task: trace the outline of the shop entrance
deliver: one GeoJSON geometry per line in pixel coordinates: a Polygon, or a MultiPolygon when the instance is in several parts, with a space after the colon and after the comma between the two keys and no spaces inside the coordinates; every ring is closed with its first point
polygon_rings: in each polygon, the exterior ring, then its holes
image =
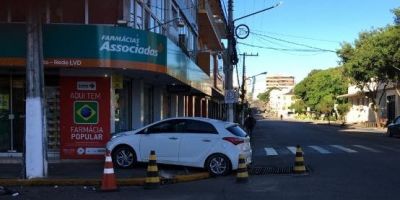
{"type": "Polygon", "coordinates": [[[21,76],[11,76],[0,76],[0,153],[8,152],[11,153],[18,152],[22,152],[23,148],[23,139],[25,128],[25,79],[21,76]]]}

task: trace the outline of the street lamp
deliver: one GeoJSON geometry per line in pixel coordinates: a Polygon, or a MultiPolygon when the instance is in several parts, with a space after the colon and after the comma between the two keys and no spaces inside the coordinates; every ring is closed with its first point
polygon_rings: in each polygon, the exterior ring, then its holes
{"type": "Polygon", "coordinates": [[[251,96],[250,96],[252,100],[253,98],[254,91],[256,79],[257,75],[258,76],[267,74],[267,72],[264,72],[257,74],[246,78],[245,80],[250,79],[252,79],[252,83],[251,96]]]}

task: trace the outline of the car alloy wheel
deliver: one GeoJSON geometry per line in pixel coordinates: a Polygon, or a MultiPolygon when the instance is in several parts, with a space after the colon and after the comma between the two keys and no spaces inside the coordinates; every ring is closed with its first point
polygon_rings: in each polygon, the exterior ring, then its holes
{"type": "Polygon", "coordinates": [[[126,146],[122,146],[120,147],[116,147],[118,148],[113,151],[113,160],[117,167],[122,168],[131,168],[133,167],[135,162],[136,162],[136,156],[134,150],[131,148],[126,146]]]}
{"type": "Polygon", "coordinates": [[[210,173],[210,174],[214,176],[218,176],[225,175],[229,173],[231,169],[231,167],[229,159],[225,156],[221,154],[215,154],[217,155],[213,155],[207,159],[206,167],[210,173]]]}

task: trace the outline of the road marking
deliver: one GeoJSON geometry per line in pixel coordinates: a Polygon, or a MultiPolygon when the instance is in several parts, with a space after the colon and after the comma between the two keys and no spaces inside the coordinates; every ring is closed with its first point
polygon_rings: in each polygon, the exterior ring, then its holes
{"type": "Polygon", "coordinates": [[[381,148],[383,148],[387,150],[398,152],[400,152],[400,150],[396,148],[389,147],[382,145],[376,145],[379,146],[381,148]]]}
{"type": "MultiPolygon", "coordinates": [[[[293,152],[292,153],[292,154],[296,154],[296,147],[292,146],[289,146],[286,148],[290,150],[289,151],[293,152]]],[[[304,152],[303,153],[304,155],[304,152]]]]}
{"type": "Polygon", "coordinates": [[[321,147],[312,145],[310,146],[309,147],[317,151],[322,154],[330,154],[331,152],[321,147]]]}
{"type": "Polygon", "coordinates": [[[381,151],[368,147],[361,145],[353,145],[353,146],[366,150],[377,153],[380,153],[381,151]]]}
{"type": "Polygon", "coordinates": [[[346,152],[349,153],[356,153],[358,152],[354,150],[340,145],[329,145],[331,146],[346,152]]]}
{"type": "Polygon", "coordinates": [[[264,148],[265,152],[266,150],[266,155],[269,156],[273,156],[278,155],[278,154],[274,148],[264,148]]]}

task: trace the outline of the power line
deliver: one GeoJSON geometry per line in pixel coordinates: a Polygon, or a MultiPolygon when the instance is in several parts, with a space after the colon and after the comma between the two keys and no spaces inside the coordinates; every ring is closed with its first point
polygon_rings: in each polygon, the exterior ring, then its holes
{"type": "Polygon", "coordinates": [[[336,52],[331,50],[317,49],[294,49],[282,48],[278,48],[262,46],[249,44],[241,42],[238,42],[238,44],[241,44],[246,46],[258,48],[265,49],[280,51],[285,51],[302,52],[327,52],[336,53],[336,52]]]}
{"type": "Polygon", "coordinates": [[[252,34],[260,36],[269,38],[275,40],[288,43],[296,45],[305,47],[321,51],[334,52],[336,53],[336,51],[325,49],[304,44],[293,42],[286,40],[270,36],[262,34],[255,33],[253,32],[249,32],[252,34]]]}
{"type": "Polygon", "coordinates": [[[254,30],[253,32],[255,33],[262,34],[271,34],[281,36],[287,37],[298,38],[302,39],[318,41],[334,43],[338,44],[342,43],[339,41],[331,40],[318,38],[314,38],[310,37],[302,36],[287,34],[278,33],[274,32],[266,32],[258,30],[254,30]]]}

